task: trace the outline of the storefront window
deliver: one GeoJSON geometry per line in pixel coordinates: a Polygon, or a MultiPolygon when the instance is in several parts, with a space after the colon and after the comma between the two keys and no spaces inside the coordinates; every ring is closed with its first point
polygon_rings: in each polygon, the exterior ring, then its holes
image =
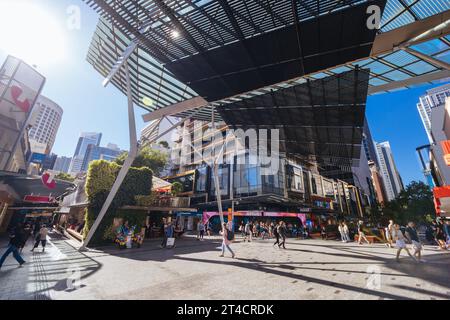
{"type": "Polygon", "coordinates": [[[208,171],[208,167],[202,167],[197,170],[196,177],[195,191],[199,193],[203,193],[207,191],[208,171]]]}
{"type": "MultiPolygon", "coordinates": [[[[219,186],[221,191],[221,195],[228,195],[229,191],[229,166],[223,166],[218,168],[218,172],[219,186]]],[[[211,176],[211,194],[215,196],[215,182],[214,173],[212,173],[211,176]]]]}

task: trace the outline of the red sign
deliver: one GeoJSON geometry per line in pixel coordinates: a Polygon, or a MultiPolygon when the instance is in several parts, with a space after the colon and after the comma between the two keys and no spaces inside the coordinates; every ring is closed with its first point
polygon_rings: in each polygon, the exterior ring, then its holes
{"type": "Polygon", "coordinates": [[[53,176],[48,173],[44,173],[41,178],[42,182],[46,187],[50,189],[54,189],[56,187],[56,183],[54,179],[53,180],[53,176]]]}
{"type": "Polygon", "coordinates": [[[16,106],[18,106],[22,111],[27,113],[29,110],[31,106],[30,102],[28,99],[20,100],[20,98],[23,93],[23,89],[20,87],[16,85],[13,85],[11,88],[11,95],[14,102],[16,106]]]}
{"type": "Polygon", "coordinates": [[[24,201],[28,202],[37,203],[52,203],[54,202],[54,198],[53,197],[45,196],[39,196],[27,195],[24,197],[24,201]]]}

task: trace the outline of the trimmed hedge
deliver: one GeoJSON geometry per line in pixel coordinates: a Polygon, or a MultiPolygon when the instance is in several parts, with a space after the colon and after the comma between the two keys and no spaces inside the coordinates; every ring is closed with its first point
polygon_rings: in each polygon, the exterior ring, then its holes
{"type": "MultiPolygon", "coordinates": [[[[121,207],[127,205],[136,205],[136,197],[142,195],[150,195],[152,186],[152,172],[148,167],[135,168],[131,167],[123,182],[102,222],[94,235],[92,242],[94,244],[100,244],[105,242],[105,232],[110,229],[114,218],[123,218],[129,221],[130,225],[143,224],[145,220],[146,212],[144,216],[141,211],[130,211],[118,210],[121,207]],[[135,218],[140,221],[134,222],[135,218]]],[[[87,175],[86,188],[86,192],[89,204],[85,211],[85,225],[82,236],[86,237],[101,209],[121,168],[121,166],[113,162],[102,160],[97,160],[90,163],[87,175]]]]}

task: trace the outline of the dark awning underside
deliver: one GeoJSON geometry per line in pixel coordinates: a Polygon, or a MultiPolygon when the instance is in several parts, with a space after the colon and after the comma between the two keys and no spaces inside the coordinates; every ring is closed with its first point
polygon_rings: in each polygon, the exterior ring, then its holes
{"type": "Polygon", "coordinates": [[[360,157],[369,74],[368,70],[357,69],[352,71],[287,88],[219,107],[218,110],[225,122],[234,129],[280,129],[280,151],[318,161],[319,165],[326,166],[350,166],[357,165],[360,157]]]}
{"type": "MultiPolygon", "coordinates": [[[[369,56],[376,34],[376,30],[369,30],[366,24],[368,17],[367,11],[368,3],[362,3],[347,9],[288,26],[250,38],[244,39],[184,58],[164,64],[179,80],[185,83],[208,101],[215,101],[308,74],[369,56]]],[[[370,2],[384,8],[385,0],[370,2]]]]}
{"type": "Polygon", "coordinates": [[[185,0],[173,1],[151,0],[125,0],[120,2],[111,0],[83,0],[116,25],[124,37],[139,38],[139,48],[147,52],[177,79],[210,102],[278,83],[341,64],[369,56],[377,30],[367,28],[367,21],[371,13],[367,13],[368,6],[377,5],[383,11],[387,0],[326,0],[314,1],[272,0],[268,1],[254,0],[185,0]],[[172,37],[174,31],[178,32],[180,37],[172,37]],[[142,34],[143,26],[148,27],[142,34]]]}

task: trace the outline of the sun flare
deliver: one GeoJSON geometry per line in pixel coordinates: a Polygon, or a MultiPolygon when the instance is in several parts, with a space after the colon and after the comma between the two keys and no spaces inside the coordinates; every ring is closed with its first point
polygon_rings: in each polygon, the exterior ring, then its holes
{"type": "Polygon", "coordinates": [[[25,62],[39,66],[61,63],[64,59],[66,54],[65,49],[64,25],[58,21],[56,17],[47,12],[41,7],[30,1],[6,0],[0,1],[0,50],[24,60],[25,62]]]}

